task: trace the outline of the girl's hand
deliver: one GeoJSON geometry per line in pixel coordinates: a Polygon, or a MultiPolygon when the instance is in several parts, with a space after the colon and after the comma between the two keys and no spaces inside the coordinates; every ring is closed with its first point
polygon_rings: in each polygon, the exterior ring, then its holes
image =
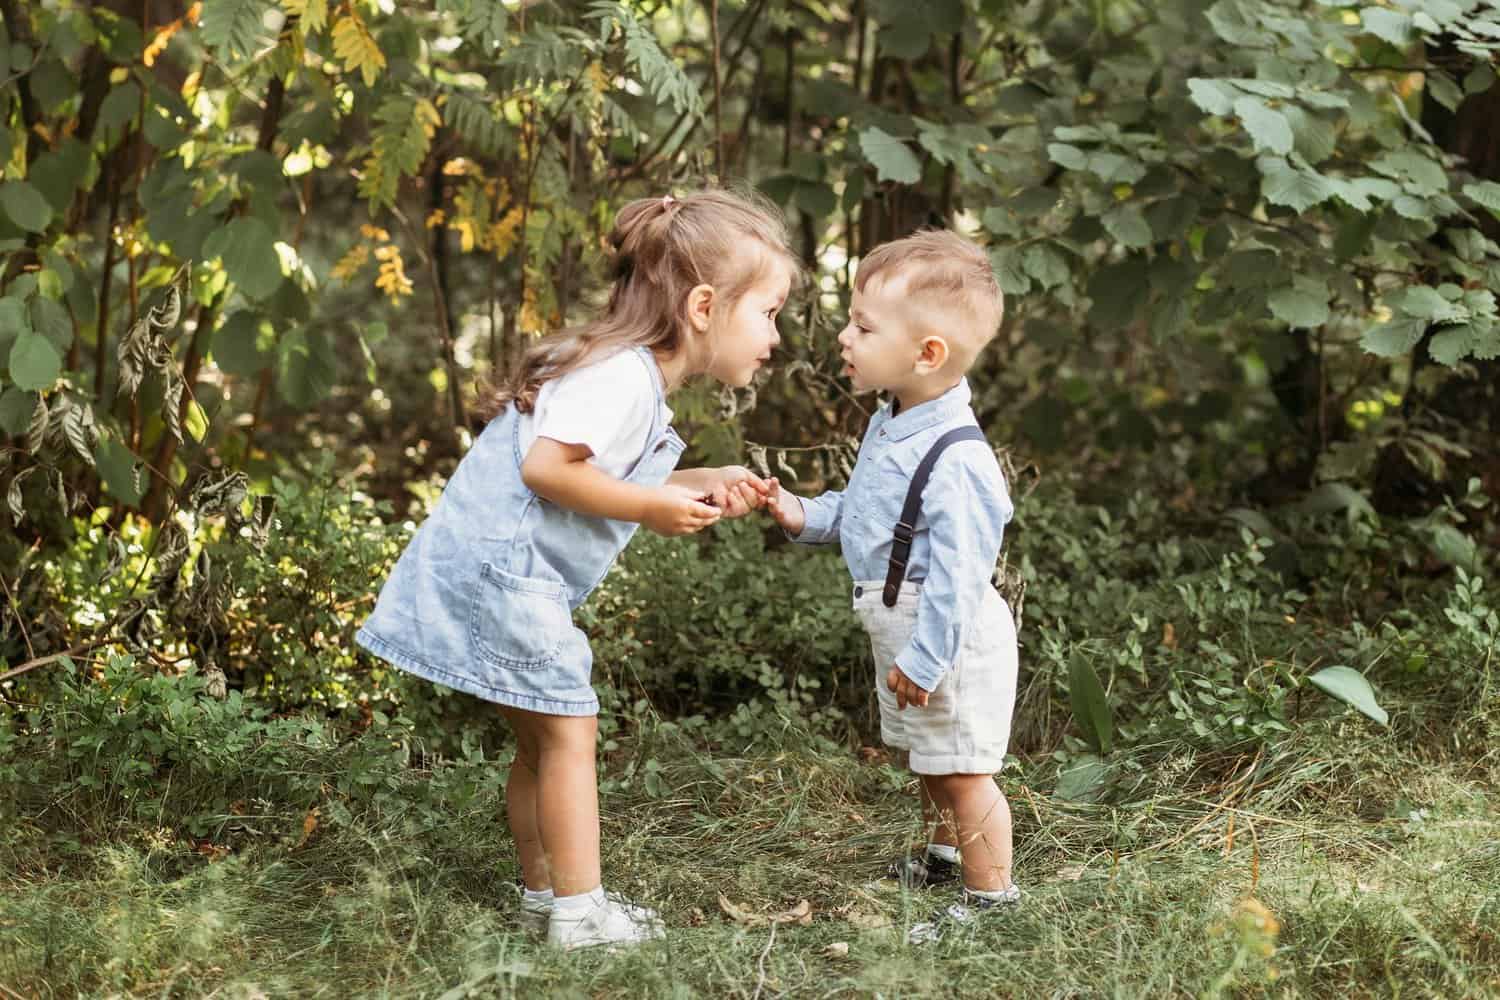
{"type": "Polygon", "coordinates": [[[895,694],[899,711],[903,710],[908,704],[918,707],[925,707],[929,700],[929,693],[906,676],[899,666],[893,665],[888,672],[886,683],[889,690],[895,694]]]}
{"type": "Polygon", "coordinates": [[[742,517],[764,505],[771,490],[769,484],[742,466],[728,466],[712,470],[713,476],[710,486],[710,496],[714,505],[718,506],[726,518],[742,517]]]}
{"type": "Polygon", "coordinates": [[[705,498],[701,491],[678,485],[667,484],[653,489],[653,495],[641,520],[642,525],[655,533],[665,536],[677,536],[700,531],[717,522],[722,515],[722,510],[704,502],[705,498]]]}
{"type": "Polygon", "coordinates": [[[799,498],[780,487],[778,479],[773,478],[768,481],[770,492],[765,506],[780,527],[794,538],[802,533],[806,522],[805,513],[799,498]]]}

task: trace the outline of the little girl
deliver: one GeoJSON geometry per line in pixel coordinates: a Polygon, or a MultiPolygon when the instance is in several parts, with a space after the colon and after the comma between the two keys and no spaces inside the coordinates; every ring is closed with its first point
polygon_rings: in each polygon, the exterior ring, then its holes
{"type": "Polygon", "coordinates": [[[614,251],[612,288],[601,315],[582,326],[544,338],[527,352],[510,382],[489,400],[492,417],[396,564],[356,641],[408,672],[497,704],[517,736],[517,754],[506,785],[507,813],[525,882],[522,922],[564,948],[643,941],[664,934],[656,914],[605,892],[601,884],[595,755],[599,704],[590,684],[592,656],[585,634],[570,620],[640,524],[665,536],[692,533],[763,504],[769,485],[740,466],[672,471],[685,445],[671,427],[666,396],[696,374],[744,387],[780,340],[774,321],[800,271],[778,214],[746,196],[709,189],[689,196],[637,200],[622,208],[609,241],[614,251]]]}

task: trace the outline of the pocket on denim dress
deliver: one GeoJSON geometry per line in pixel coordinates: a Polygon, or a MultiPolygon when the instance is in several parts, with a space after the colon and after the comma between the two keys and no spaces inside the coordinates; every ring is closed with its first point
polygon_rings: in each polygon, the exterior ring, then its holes
{"type": "Polygon", "coordinates": [[[574,629],[563,586],[558,582],[517,576],[498,569],[486,562],[482,564],[472,600],[470,616],[470,634],[476,653],[486,660],[515,669],[540,669],[550,666],[557,660],[565,639],[574,629]]]}

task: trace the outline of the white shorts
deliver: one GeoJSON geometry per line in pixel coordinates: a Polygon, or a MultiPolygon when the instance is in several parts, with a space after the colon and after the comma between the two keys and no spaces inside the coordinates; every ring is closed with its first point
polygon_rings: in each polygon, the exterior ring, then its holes
{"type": "Polygon", "coordinates": [[[1018,655],[1013,616],[1003,598],[988,586],[978,620],[968,628],[956,662],[941,680],[926,706],[898,710],[895,695],[886,687],[886,675],[914,632],[921,584],[903,583],[895,607],[886,607],[882,599],[883,581],[856,581],[852,605],[870,637],[875,664],[875,687],[880,706],[882,740],[889,746],[910,751],[910,769],[917,774],[992,774],[1002,769],[1008,746],[1017,683],[1018,655]]]}

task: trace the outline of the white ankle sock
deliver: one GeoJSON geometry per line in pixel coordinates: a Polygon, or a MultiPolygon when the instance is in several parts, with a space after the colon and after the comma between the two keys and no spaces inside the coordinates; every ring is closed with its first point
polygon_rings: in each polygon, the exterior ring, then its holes
{"type": "Polygon", "coordinates": [[[958,849],[952,845],[929,843],[926,848],[926,852],[929,857],[953,863],[958,863],[959,859],[958,849]]]}
{"type": "Polygon", "coordinates": [[[1014,891],[1014,884],[1012,886],[1002,889],[988,891],[972,889],[965,887],[965,892],[976,897],[1002,902],[1007,901],[1014,891]]]}
{"type": "Polygon", "coordinates": [[[590,892],[567,896],[554,896],[554,913],[579,915],[595,907],[603,904],[606,900],[605,892],[601,885],[590,892]]]}
{"type": "Polygon", "coordinates": [[[552,904],[554,900],[554,891],[551,887],[544,890],[532,890],[527,887],[524,891],[524,901],[530,903],[537,903],[552,904]]]}

